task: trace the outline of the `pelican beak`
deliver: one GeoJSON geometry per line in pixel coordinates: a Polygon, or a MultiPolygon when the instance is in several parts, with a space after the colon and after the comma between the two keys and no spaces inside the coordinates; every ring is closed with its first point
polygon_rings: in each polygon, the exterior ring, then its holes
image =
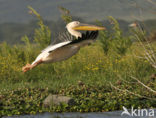
{"type": "Polygon", "coordinates": [[[93,25],[85,24],[80,23],[79,26],[74,27],[73,29],[76,30],[82,30],[91,31],[104,30],[107,28],[98,26],[93,25]]]}

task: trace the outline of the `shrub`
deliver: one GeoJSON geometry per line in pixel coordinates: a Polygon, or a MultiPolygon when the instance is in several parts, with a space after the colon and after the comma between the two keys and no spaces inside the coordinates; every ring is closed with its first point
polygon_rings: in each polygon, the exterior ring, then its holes
{"type": "Polygon", "coordinates": [[[120,56],[125,55],[128,49],[132,44],[132,42],[129,36],[124,36],[119,26],[119,23],[114,18],[110,16],[109,19],[111,24],[113,25],[112,30],[113,31],[105,31],[101,32],[100,40],[102,44],[102,47],[106,55],[107,54],[108,54],[109,51],[114,54],[114,52],[120,55],[120,56]]]}

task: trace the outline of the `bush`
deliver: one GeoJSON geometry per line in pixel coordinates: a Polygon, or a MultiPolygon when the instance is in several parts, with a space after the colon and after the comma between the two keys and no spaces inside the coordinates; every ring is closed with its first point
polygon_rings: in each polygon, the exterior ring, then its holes
{"type": "Polygon", "coordinates": [[[107,53],[109,52],[114,54],[115,53],[121,56],[125,55],[128,49],[131,47],[132,43],[132,42],[129,36],[124,36],[119,26],[119,23],[114,18],[110,16],[109,19],[111,24],[113,25],[112,30],[113,31],[105,31],[101,32],[100,38],[101,44],[102,42],[102,47],[104,51],[105,54],[109,54],[107,53]]]}

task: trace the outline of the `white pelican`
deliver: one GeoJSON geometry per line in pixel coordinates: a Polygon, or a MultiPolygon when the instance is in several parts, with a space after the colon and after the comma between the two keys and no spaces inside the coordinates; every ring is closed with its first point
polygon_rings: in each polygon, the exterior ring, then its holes
{"type": "Polygon", "coordinates": [[[133,28],[138,26],[139,25],[135,22],[132,23],[127,26],[132,27],[133,27],[133,28]]]}
{"type": "Polygon", "coordinates": [[[83,24],[77,21],[74,21],[67,24],[66,27],[68,31],[71,35],[71,38],[70,38],[66,36],[63,38],[65,38],[63,42],[53,45],[51,45],[49,46],[40,53],[34,62],[31,63],[33,64],[28,64],[22,68],[22,71],[25,72],[33,68],[42,63],[58,62],[61,61],[65,60],[71,57],[78,52],[80,48],[86,45],[88,45],[94,42],[98,35],[98,30],[103,30],[106,28],[93,25],[83,24]],[[84,30],[88,31],[86,33],[82,33],[76,30],[84,30]],[[74,39],[75,36],[78,39],[74,39]],[[92,32],[89,32],[90,31],[92,32]]]}

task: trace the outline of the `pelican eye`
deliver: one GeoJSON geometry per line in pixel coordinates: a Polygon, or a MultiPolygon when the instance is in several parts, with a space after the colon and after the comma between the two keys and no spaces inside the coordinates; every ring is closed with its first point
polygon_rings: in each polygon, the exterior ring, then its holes
{"type": "Polygon", "coordinates": [[[80,22],[76,22],[77,26],[79,23],[80,22]]]}

